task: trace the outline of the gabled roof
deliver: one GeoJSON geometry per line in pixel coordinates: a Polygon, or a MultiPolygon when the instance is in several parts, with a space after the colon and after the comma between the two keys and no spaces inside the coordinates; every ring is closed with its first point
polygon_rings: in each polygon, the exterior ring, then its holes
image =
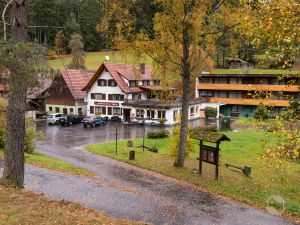
{"type": "Polygon", "coordinates": [[[121,90],[125,93],[129,93],[142,92],[142,90],[138,88],[130,88],[126,83],[123,78],[124,78],[130,81],[131,80],[151,80],[152,78],[152,74],[153,72],[151,67],[147,66],[145,66],[145,74],[142,74],[139,70],[138,66],[130,64],[119,64],[107,63],[103,63],[88,83],[82,90],[87,92],[96,81],[101,74],[104,69],[106,69],[117,83],[121,90]]]}
{"type": "Polygon", "coordinates": [[[86,92],[82,90],[88,83],[91,80],[95,73],[95,71],[77,70],[61,70],[60,72],[68,87],[70,91],[74,98],[75,99],[82,99],[85,97],[86,93],[86,92]]]}

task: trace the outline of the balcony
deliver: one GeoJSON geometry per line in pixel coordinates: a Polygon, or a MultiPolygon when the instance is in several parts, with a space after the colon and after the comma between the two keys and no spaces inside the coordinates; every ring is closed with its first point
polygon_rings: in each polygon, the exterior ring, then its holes
{"type": "Polygon", "coordinates": [[[199,84],[198,83],[197,88],[203,90],[215,90],[234,91],[267,91],[286,92],[298,92],[300,91],[299,86],[295,85],[266,85],[246,84],[199,84]]]}
{"type": "Polygon", "coordinates": [[[262,103],[268,106],[276,106],[285,107],[289,106],[289,101],[281,100],[276,100],[258,99],[253,99],[231,98],[210,98],[209,101],[213,103],[221,103],[237,105],[257,105],[260,103],[262,103]]]}

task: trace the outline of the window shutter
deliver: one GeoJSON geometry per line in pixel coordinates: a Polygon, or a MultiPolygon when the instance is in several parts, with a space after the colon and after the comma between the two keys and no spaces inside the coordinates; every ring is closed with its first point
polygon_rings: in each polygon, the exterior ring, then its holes
{"type": "Polygon", "coordinates": [[[112,100],[112,95],[110,93],[108,96],[108,100],[112,100]]]}
{"type": "Polygon", "coordinates": [[[95,99],[95,94],[93,92],[91,95],[91,99],[95,99]]]}
{"type": "Polygon", "coordinates": [[[120,100],[123,101],[124,101],[124,95],[120,95],[120,100]]]}
{"type": "Polygon", "coordinates": [[[112,80],[108,80],[108,86],[111,87],[112,86],[111,83],[112,80]]]}

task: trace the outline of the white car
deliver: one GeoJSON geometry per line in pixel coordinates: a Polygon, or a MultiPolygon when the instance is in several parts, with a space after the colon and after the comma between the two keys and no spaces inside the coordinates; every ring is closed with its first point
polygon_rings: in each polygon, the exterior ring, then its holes
{"type": "Polygon", "coordinates": [[[52,115],[48,115],[47,119],[47,123],[50,125],[58,124],[59,123],[59,119],[65,115],[62,114],[50,114],[52,115]]]}

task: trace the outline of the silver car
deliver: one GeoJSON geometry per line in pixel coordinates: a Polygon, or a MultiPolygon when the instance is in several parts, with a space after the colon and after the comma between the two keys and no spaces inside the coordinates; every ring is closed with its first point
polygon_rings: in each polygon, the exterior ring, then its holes
{"type": "Polygon", "coordinates": [[[63,117],[65,115],[61,114],[52,114],[48,115],[47,119],[47,123],[50,125],[59,124],[59,119],[63,117]]]}

